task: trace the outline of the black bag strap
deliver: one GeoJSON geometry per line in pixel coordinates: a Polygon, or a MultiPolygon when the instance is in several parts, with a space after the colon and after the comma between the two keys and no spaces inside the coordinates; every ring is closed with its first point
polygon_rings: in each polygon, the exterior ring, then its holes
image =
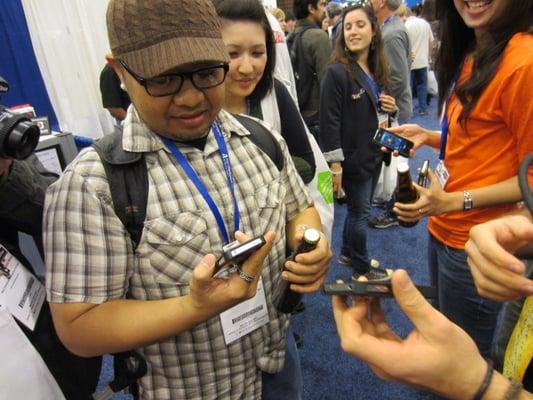
{"type": "Polygon", "coordinates": [[[281,147],[270,131],[254,119],[247,116],[234,114],[233,116],[250,132],[250,140],[265,153],[266,153],[276,166],[279,171],[283,170],[284,164],[284,159],[281,147]]]}
{"type": "Polygon", "coordinates": [[[140,240],[146,215],[146,209],[148,193],[148,177],[144,154],[124,151],[122,147],[122,132],[117,130],[111,134],[105,136],[94,143],[93,147],[99,155],[102,161],[109,184],[113,205],[115,212],[129,233],[135,250],[140,240]]]}

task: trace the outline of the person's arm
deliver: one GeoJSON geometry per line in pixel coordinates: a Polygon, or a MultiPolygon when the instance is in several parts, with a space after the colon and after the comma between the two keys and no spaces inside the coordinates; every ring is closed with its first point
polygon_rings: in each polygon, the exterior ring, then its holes
{"type": "MultiPolygon", "coordinates": [[[[193,271],[189,295],[169,299],[148,301],[122,299],[110,300],[100,304],[78,303],[49,303],[58,334],[65,346],[75,354],[86,357],[129,350],[162,340],[188,330],[229,308],[255,295],[258,281],[265,259],[274,242],[275,232],[268,232],[265,236],[267,243],[253,254],[244,262],[242,269],[245,273],[256,278],[253,283],[248,283],[236,274],[231,275],[227,280],[213,278],[215,259],[214,255],[206,255],[193,271]]],[[[246,236],[239,232],[235,235],[241,241],[246,240],[246,236]]]]}
{"type": "Polygon", "coordinates": [[[299,213],[287,223],[286,227],[287,245],[292,250],[296,249],[298,245],[301,241],[306,228],[315,228],[321,233],[321,237],[315,250],[298,255],[294,261],[289,261],[285,263],[285,270],[282,274],[282,278],[291,282],[290,288],[296,292],[303,293],[307,293],[317,291],[324,280],[329,267],[329,262],[332,256],[330,245],[326,237],[321,231],[322,227],[320,217],[315,208],[312,206],[299,213]]]}
{"type": "MultiPolygon", "coordinates": [[[[411,152],[411,157],[414,156],[415,151],[422,146],[425,145],[429,146],[435,149],[440,149],[441,131],[435,131],[424,128],[416,124],[405,124],[395,127],[388,128],[390,131],[398,134],[401,136],[411,140],[414,144],[413,148],[411,152]]],[[[395,154],[396,156],[399,154],[395,154]]]]}
{"type": "Polygon", "coordinates": [[[120,80],[115,71],[108,64],[102,71],[100,77],[100,89],[103,107],[108,110],[113,117],[120,121],[124,120],[128,111],[123,108],[123,99],[122,101],[123,91],[120,86],[120,80]]]}
{"type": "MultiPolygon", "coordinates": [[[[428,174],[430,181],[430,187],[426,188],[413,184],[420,196],[418,200],[414,203],[409,204],[395,203],[393,210],[401,220],[408,221],[416,221],[423,217],[428,216],[439,215],[446,212],[463,210],[464,200],[464,195],[463,191],[449,192],[444,191],[438,179],[433,172],[429,169],[428,174]]],[[[475,189],[469,190],[472,197],[473,208],[489,207],[504,204],[508,204],[520,201],[522,196],[518,183],[518,178],[516,176],[498,183],[475,189]]]]}
{"type": "Polygon", "coordinates": [[[12,228],[34,236],[42,234],[42,216],[45,193],[48,186],[57,179],[57,175],[46,170],[39,161],[35,155],[32,155],[25,160],[10,160],[0,159],[0,217],[4,223],[8,224],[12,228]]]}
{"type": "Polygon", "coordinates": [[[312,61],[315,71],[317,75],[317,79],[320,84],[323,78],[329,63],[331,56],[331,50],[329,37],[327,33],[319,29],[311,29],[307,31],[312,42],[312,47],[313,51],[311,53],[312,61]]]}
{"type": "Polygon", "coordinates": [[[120,121],[122,121],[126,118],[127,112],[126,110],[120,107],[106,107],[106,108],[113,117],[120,121]]]}
{"type": "MultiPolygon", "coordinates": [[[[410,48],[407,34],[400,36],[396,35],[385,40],[384,47],[385,54],[390,70],[390,93],[396,98],[397,103],[401,104],[399,98],[397,98],[399,93],[404,93],[405,87],[409,85],[410,69],[410,48]]],[[[408,110],[400,110],[400,113],[406,113],[409,115],[402,115],[399,117],[403,120],[407,120],[412,111],[408,110]]]]}
{"type": "Polygon", "coordinates": [[[465,247],[468,257],[468,262],[478,293],[482,296],[501,302],[514,300],[526,296],[533,295],[533,281],[525,276],[526,268],[525,264],[513,254],[519,249],[533,241],[533,224],[530,217],[522,215],[512,215],[496,219],[473,227],[470,231],[470,238],[465,247]]]}
{"type": "MultiPolygon", "coordinates": [[[[346,298],[334,296],[332,300],[335,321],[341,344],[343,350],[367,363],[380,378],[428,390],[450,399],[472,399],[483,382],[487,369],[487,363],[480,354],[473,340],[460,328],[431,306],[422,296],[404,270],[396,270],[391,277],[394,296],[399,305],[414,325],[414,329],[404,340],[390,329],[377,299],[355,298],[349,307],[346,298]]],[[[484,400],[502,399],[510,385],[509,381],[495,371],[488,388],[483,397],[484,400]]],[[[522,391],[519,398],[524,400],[533,398],[529,393],[522,391]]]]}
{"type": "Polygon", "coordinates": [[[327,71],[321,84],[320,95],[319,120],[319,144],[327,162],[329,163],[333,176],[333,189],[334,193],[339,193],[342,188],[342,161],[344,161],[344,155],[342,147],[341,132],[343,105],[345,95],[342,83],[335,66],[331,66],[327,71]]]}
{"type": "Polygon", "coordinates": [[[280,117],[281,127],[281,134],[287,143],[290,155],[303,159],[309,166],[311,170],[309,174],[315,176],[316,165],[313,152],[309,142],[305,125],[298,109],[295,103],[284,84],[275,79],[275,89],[280,117]]]}

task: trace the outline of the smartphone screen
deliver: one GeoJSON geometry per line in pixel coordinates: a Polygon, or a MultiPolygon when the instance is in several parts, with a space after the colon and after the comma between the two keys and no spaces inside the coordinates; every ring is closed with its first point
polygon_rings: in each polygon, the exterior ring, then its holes
{"type": "Polygon", "coordinates": [[[409,153],[413,146],[413,142],[387,130],[381,128],[377,130],[373,140],[378,144],[385,147],[390,150],[397,151],[402,155],[409,158],[409,153]]]}

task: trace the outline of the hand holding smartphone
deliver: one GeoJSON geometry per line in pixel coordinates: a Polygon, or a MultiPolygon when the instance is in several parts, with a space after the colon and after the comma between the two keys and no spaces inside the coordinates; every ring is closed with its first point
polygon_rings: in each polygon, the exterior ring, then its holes
{"type": "Polygon", "coordinates": [[[413,148],[414,144],[413,142],[394,133],[384,129],[380,127],[376,132],[373,139],[375,143],[388,149],[392,151],[398,151],[399,154],[405,157],[410,157],[410,150],[413,148]]]}
{"type": "Polygon", "coordinates": [[[264,245],[266,242],[263,236],[259,236],[242,243],[235,241],[232,242],[223,247],[223,252],[220,258],[216,261],[215,268],[215,273],[214,277],[219,278],[229,269],[234,266],[239,266],[255,251],[264,245]]]}

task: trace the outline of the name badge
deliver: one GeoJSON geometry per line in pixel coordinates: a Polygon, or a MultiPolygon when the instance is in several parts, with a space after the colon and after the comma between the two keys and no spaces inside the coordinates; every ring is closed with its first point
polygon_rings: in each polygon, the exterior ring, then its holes
{"type": "Polygon", "coordinates": [[[378,124],[379,128],[385,129],[389,128],[389,114],[387,113],[378,113],[378,124]]]}
{"type": "Polygon", "coordinates": [[[264,290],[262,282],[262,277],[258,282],[256,295],[251,299],[242,302],[220,314],[220,318],[223,330],[224,338],[226,345],[228,345],[269,322],[269,318],[264,290]]]}
{"type": "Polygon", "coordinates": [[[5,248],[0,245],[0,310],[6,309],[20,322],[33,331],[43,304],[45,300],[45,289],[42,283],[32,274],[5,248]]]}
{"type": "Polygon", "coordinates": [[[438,164],[435,170],[435,174],[436,174],[438,178],[442,188],[444,189],[449,178],[449,173],[446,168],[443,161],[441,159],[438,164]]]}

